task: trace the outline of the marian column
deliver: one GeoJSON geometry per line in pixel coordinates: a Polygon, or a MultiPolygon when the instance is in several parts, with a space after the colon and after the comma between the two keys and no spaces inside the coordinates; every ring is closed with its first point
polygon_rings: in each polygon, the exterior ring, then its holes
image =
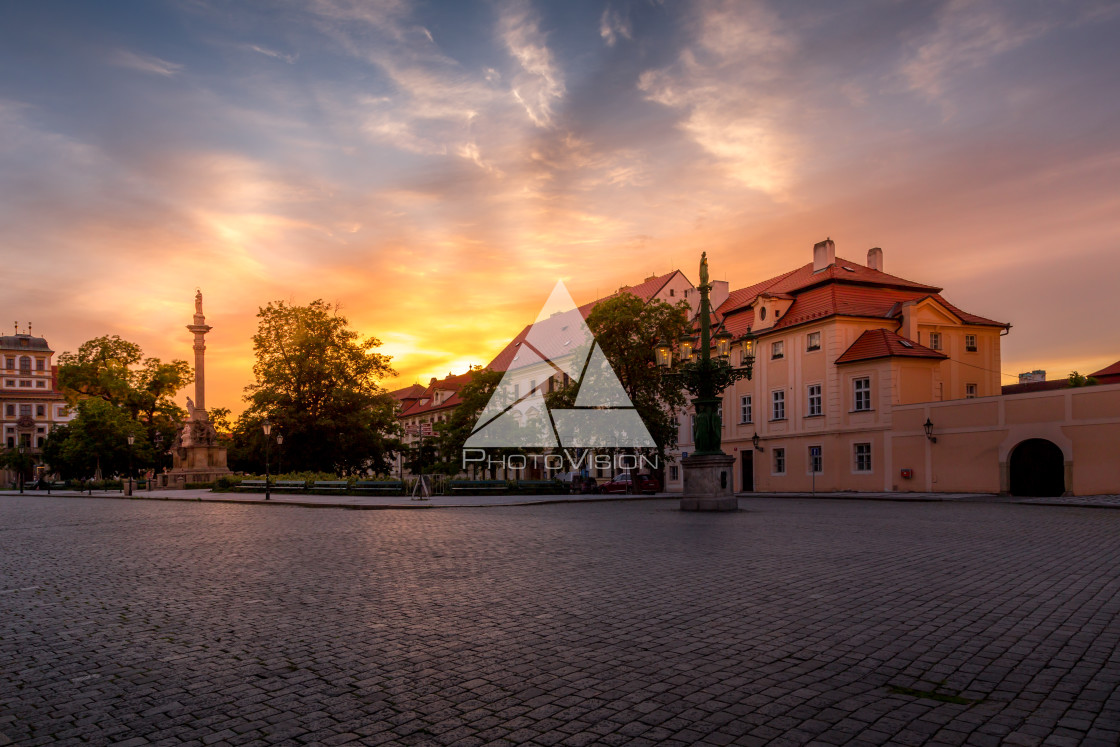
{"type": "Polygon", "coordinates": [[[206,347],[204,339],[206,333],[210,331],[211,327],[206,325],[202,305],[202,292],[198,289],[195,299],[195,312],[192,325],[188,325],[187,329],[194,334],[194,342],[193,346],[195,357],[194,369],[195,379],[195,412],[188,414],[193,419],[206,420],[207,416],[205,405],[205,384],[204,361],[206,347]]]}

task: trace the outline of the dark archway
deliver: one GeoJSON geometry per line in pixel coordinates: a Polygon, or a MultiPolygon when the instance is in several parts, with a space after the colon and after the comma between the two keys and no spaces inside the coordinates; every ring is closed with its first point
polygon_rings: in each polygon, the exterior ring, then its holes
{"type": "Polygon", "coordinates": [[[1064,465],[1064,457],[1060,448],[1050,441],[1043,439],[1030,439],[1019,443],[1011,453],[1009,465],[1010,479],[1010,494],[1017,496],[1052,497],[1060,496],[1065,492],[1064,465]]]}

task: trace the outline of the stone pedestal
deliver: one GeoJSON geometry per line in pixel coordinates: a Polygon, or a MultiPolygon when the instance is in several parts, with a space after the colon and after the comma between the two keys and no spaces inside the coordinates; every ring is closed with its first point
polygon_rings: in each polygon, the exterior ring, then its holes
{"type": "Polygon", "coordinates": [[[216,432],[208,420],[206,412],[196,409],[191,412],[192,419],[183,426],[172,445],[173,466],[166,476],[166,488],[182,488],[188,483],[211,483],[223,476],[230,474],[227,464],[227,450],[220,443],[216,432]]]}
{"type": "Polygon", "coordinates": [[[738,511],[738,503],[733,491],[733,466],[736,458],[722,453],[707,455],[693,455],[682,459],[683,473],[683,494],[680,504],[681,511],[738,511]]]}

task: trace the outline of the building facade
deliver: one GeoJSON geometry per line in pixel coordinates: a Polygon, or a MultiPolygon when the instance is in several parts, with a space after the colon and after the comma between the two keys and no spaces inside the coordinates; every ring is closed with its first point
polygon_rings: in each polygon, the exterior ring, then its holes
{"type": "MultiPolygon", "coordinates": [[[[3,436],[3,447],[13,449],[23,448],[34,464],[36,473],[42,470],[41,450],[51,430],[60,424],[70,421],[74,416],[64,397],[59,390],[57,381],[58,369],[53,363],[53,351],[43,337],[32,336],[29,331],[22,333],[0,337],[0,376],[0,426],[3,436]]],[[[10,470],[2,477],[5,484],[11,483],[15,476],[10,470]]]]}

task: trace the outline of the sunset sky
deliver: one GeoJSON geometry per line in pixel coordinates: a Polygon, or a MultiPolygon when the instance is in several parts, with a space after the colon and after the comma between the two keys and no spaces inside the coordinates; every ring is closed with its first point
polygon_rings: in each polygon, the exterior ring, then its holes
{"type": "Polygon", "coordinates": [[[101,334],[119,334],[161,358],[191,358],[190,320],[196,286],[203,289],[208,323],[208,405],[242,410],[242,388],[250,381],[255,313],[271,299],[336,301],[357,330],[380,337],[400,374],[389,389],[485,363],[535,315],[559,278],[580,303],[678,267],[695,282],[699,252],[707,249],[714,277],[739,288],[811,261],[812,243],[831,236],[841,256],[862,263],[870,246],[883,247],[887,272],[944,287],[947,299],[968,311],[1014,324],[1003,345],[1005,374],[1045,367],[1052,378],[1095,370],[1120,358],[1120,3],[1100,1],[976,2],[675,2],[671,0],[428,2],[402,0],[19,2],[0,3],[0,220],[6,321],[30,322],[60,352],[101,334]]]}

